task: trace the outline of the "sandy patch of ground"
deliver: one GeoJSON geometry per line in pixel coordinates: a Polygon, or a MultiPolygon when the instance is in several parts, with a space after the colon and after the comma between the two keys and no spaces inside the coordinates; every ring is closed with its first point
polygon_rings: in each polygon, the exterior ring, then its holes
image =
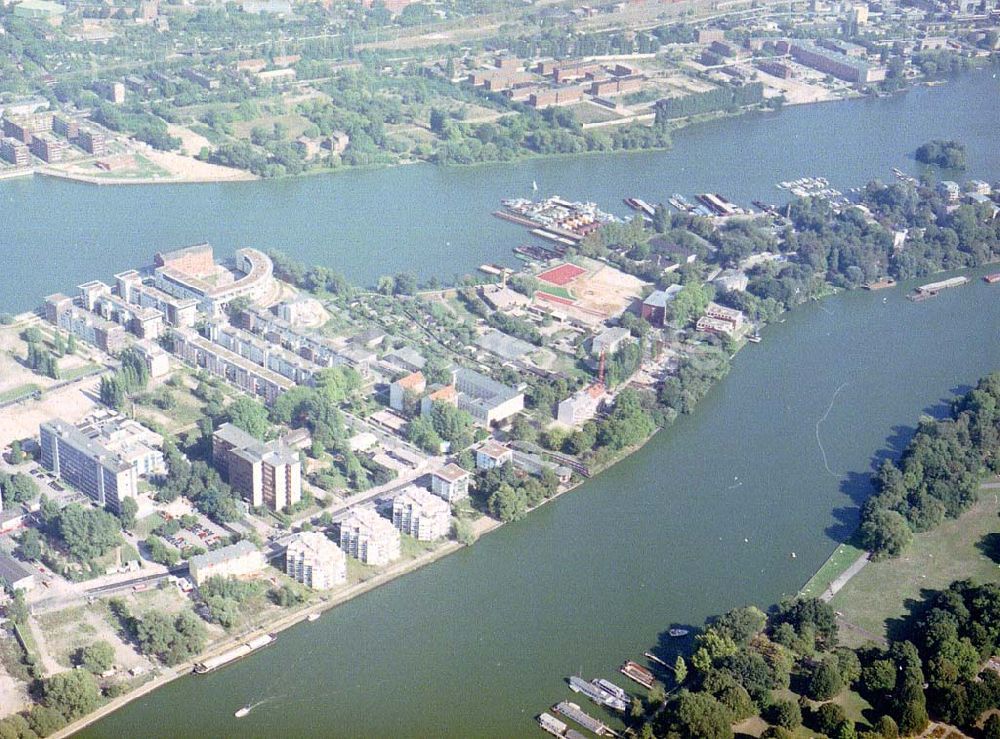
{"type": "Polygon", "coordinates": [[[771,88],[785,96],[786,104],[791,105],[812,103],[829,101],[838,99],[838,96],[831,91],[819,85],[811,84],[805,81],[796,79],[783,79],[760,72],[760,79],[767,88],[771,88]]]}
{"type": "MultiPolygon", "coordinates": [[[[72,667],[70,658],[79,648],[103,640],[112,645],[115,651],[114,665],[127,671],[141,665],[147,669],[152,666],[148,659],[136,653],[134,649],[120,638],[104,613],[104,609],[95,606],[74,608],[40,617],[36,637],[40,631],[43,637],[39,641],[40,648],[43,641],[47,644],[47,650],[55,663],[58,671],[72,667]]],[[[46,670],[50,671],[47,663],[46,670]]]]}
{"type": "Polygon", "coordinates": [[[147,158],[173,175],[174,181],[189,182],[203,182],[244,181],[257,179],[255,175],[245,171],[200,161],[193,158],[170,152],[163,152],[151,150],[144,153],[147,158]]]}
{"type": "Polygon", "coordinates": [[[168,135],[182,139],[182,153],[192,157],[196,155],[204,148],[214,151],[214,147],[207,138],[185,127],[174,124],[167,124],[168,135]]]}
{"type": "Polygon", "coordinates": [[[98,393],[99,377],[91,377],[44,394],[40,400],[26,400],[0,411],[0,448],[8,446],[13,440],[36,436],[40,424],[57,416],[70,423],[77,423],[86,415],[99,405],[98,393]]]}
{"type": "Polygon", "coordinates": [[[8,716],[25,708],[30,705],[25,685],[9,675],[0,664],[0,716],[8,716]]]}

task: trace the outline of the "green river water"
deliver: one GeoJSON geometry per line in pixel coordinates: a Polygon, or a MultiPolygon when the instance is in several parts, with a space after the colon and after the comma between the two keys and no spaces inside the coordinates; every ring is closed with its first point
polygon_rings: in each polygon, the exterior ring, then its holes
{"type": "MultiPolygon", "coordinates": [[[[797,590],[853,527],[873,462],[904,444],[921,412],[942,413],[943,401],[1000,364],[1000,288],[978,281],[917,305],[903,299],[905,289],[841,294],[794,311],[737,356],[732,373],[688,416],[657,436],[637,454],[539,511],[459,552],[280,635],[277,645],[217,673],[176,681],[80,733],[85,737],[541,736],[532,716],[571,695],[564,678],[575,672],[629,682],[615,672],[624,658],[639,658],[672,625],[699,625],[707,615],[748,603],[766,605],[797,590]],[[232,713],[247,702],[264,701],[239,721],[232,713]]],[[[208,238],[223,251],[243,245],[282,248],[305,261],[331,264],[361,282],[407,268],[425,275],[467,271],[484,261],[506,261],[524,231],[487,215],[501,197],[526,194],[533,179],[546,191],[615,208],[625,194],[660,201],[673,192],[718,191],[740,202],[778,199],[774,181],[819,174],[843,189],[889,173],[890,166],[913,170],[912,150],[929,137],[958,137],[970,147],[970,177],[1000,178],[1000,81],[981,72],[942,86],[887,99],[822,105],[708,124],[678,134],[673,152],[554,160],[459,170],[412,167],[290,181],[215,186],[96,188],[46,180],[0,183],[1,251],[6,267],[0,306],[21,309],[35,304],[40,295],[147,260],[152,250],[208,238]],[[39,270],[36,249],[57,257],[51,269],[39,270]]],[[[685,645],[665,641],[664,656],[685,645]]]]}

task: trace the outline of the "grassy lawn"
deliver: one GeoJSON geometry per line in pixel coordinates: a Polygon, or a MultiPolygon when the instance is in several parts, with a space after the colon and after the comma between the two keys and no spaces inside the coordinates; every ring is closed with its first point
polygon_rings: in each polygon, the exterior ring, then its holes
{"type": "Polygon", "coordinates": [[[622,117],[613,110],[589,103],[582,103],[568,107],[574,113],[578,121],[582,124],[611,121],[622,117]]]}
{"type": "Polygon", "coordinates": [[[106,368],[101,365],[91,362],[63,371],[61,370],[59,374],[61,380],[68,381],[74,380],[106,368]]]}
{"type": "MultiPolygon", "coordinates": [[[[941,589],[958,579],[970,579],[980,582],[1000,582],[1000,566],[981,550],[987,536],[1000,530],[999,505],[994,491],[983,491],[980,502],[958,519],[947,520],[933,531],[916,534],[911,545],[900,558],[883,562],[873,562],[854,577],[830,602],[846,621],[870,633],[882,636],[886,634],[886,621],[908,615],[907,601],[921,599],[921,591],[941,589]]],[[[841,629],[841,640],[851,647],[864,641],[864,635],[841,629]]]]}
{"type": "Polygon", "coordinates": [[[543,292],[556,297],[564,298],[570,300],[575,300],[574,296],[566,288],[541,281],[540,283],[542,287],[540,288],[539,292],[543,292]]]}
{"type": "Polygon", "coordinates": [[[403,534],[401,537],[401,545],[402,557],[405,559],[414,559],[435,548],[439,542],[428,542],[420,541],[409,535],[403,534]]]}
{"type": "Polygon", "coordinates": [[[0,393],[0,403],[3,403],[20,399],[31,396],[35,392],[41,391],[42,388],[38,385],[33,383],[29,383],[9,389],[0,393]]]}
{"type": "Polygon", "coordinates": [[[834,580],[850,567],[865,551],[849,543],[843,543],[832,553],[830,557],[811,579],[807,582],[798,595],[805,597],[817,597],[823,593],[830,584],[834,580]]]}

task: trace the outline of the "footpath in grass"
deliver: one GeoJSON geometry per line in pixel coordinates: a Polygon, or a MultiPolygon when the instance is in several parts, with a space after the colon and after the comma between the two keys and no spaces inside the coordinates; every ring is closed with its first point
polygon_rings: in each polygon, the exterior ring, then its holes
{"type": "Polygon", "coordinates": [[[846,541],[837,547],[830,557],[803,587],[799,594],[800,597],[819,597],[826,591],[830,584],[846,571],[858,558],[864,554],[864,550],[846,541]]]}
{"type": "Polygon", "coordinates": [[[872,562],[847,583],[830,603],[851,628],[841,628],[841,641],[855,647],[866,640],[867,635],[888,636],[887,622],[908,615],[908,603],[922,599],[922,591],[943,589],[956,580],[970,579],[979,583],[1000,582],[1000,564],[993,559],[989,550],[1000,528],[1000,501],[996,490],[982,490],[980,501],[958,519],[949,519],[932,531],[916,534],[912,543],[900,558],[879,562],[872,562]]]}

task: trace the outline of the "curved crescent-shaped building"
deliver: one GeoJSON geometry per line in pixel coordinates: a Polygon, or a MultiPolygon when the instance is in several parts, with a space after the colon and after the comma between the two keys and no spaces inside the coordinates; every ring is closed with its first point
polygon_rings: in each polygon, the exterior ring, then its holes
{"type": "Polygon", "coordinates": [[[267,295],[273,287],[273,265],[271,259],[261,251],[250,248],[239,249],[234,256],[235,273],[218,268],[215,264],[211,245],[205,243],[155,255],[154,281],[157,288],[175,297],[196,299],[200,310],[213,316],[219,315],[228,303],[240,297],[246,297],[257,300],[267,295]]]}

